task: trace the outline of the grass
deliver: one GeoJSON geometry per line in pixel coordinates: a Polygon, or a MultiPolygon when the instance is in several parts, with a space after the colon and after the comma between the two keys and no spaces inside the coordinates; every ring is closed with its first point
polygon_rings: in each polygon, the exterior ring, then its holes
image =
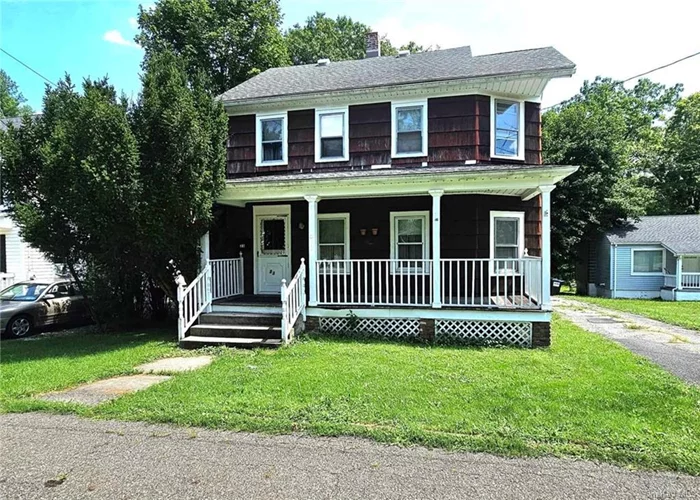
{"type": "MultiPolygon", "coordinates": [[[[357,341],[312,336],[280,350],[220,351],[214,363],[200,370],[176,375],[167,382],[92,409],[43,404],[45,409],[76,412],[85,416],[273,433],[303,432],[320,435],[356,435],[404,445],[418,444],[456,450],[483,451],[512,456],[557,455],[596,459],[634,467],[673,470],[700,475],[700,391],[613,343],[559,319],[555,319],[552,349],[538,349],[432,347],[385,342],[357,341]]],[[[9,354],[14,362],[6,365],[7,355],[3,355],[3,392],[9,382],[31,384],[25,389],[12,389],[8,397],[11,410],[31,409],[26,396],[59,383],[38,383],[16,373],[24,370],[21,358],[44,351],[42,341],[4,344],[3,351],[24,350],[9,354]]],[[[156,338],[122,347],[141,351],[140,359],[171,352],[170,344],[156,338]]],[[[35,377],[52,377],[52,356],[62,356],[56,347],[52,355],[33,360],[35,377]]],[[[63,353],[82,370],[81,358],[95,356],[88,349],[74,354],[75,342],[64,342],[63,353]]],[[[111,372],[128,370],[124,364],[117,363],[111,372]]]]}
{"type": "Polygon", "coordinates": [[[29,399],[32,395],[52,391],[118,375],[134,373],[134,366],[155,359],[179,353],[174,342],[172,333],[163,330],[134,332],[114,334],[87,333],[83,330],[61,334],[36,337],[20,341],[3,341],[0,345],[0,411],[25,411],[47,408],[45,403],[29,399]]]}
{"type": "Polygon", "coordinates": [[[700,302],[679,302],[643,299],[613,299],[598,297],[576,296],[567,297],[579,301],[596,305],[607,308],[639,315],[678,326],[696,330],[700,330],[700,302]]]}

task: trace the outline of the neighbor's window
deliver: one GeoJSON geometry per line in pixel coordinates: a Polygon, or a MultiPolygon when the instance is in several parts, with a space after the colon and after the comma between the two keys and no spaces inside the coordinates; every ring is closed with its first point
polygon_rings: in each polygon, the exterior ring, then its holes
{"type": "Polygon", "coordinates": [[[348,111],[345,107],[344,109],[321,110],[316,110],[316,161],[344,161],[348,160],[349,139],[348,132],[348,111]]]}
{"type": "MultiPolygon", "coordinates": [[[[318,259],[327,261],[342,260],[349,260],[349,214],[318,214],[318,259]]],[[[335,272],[344,272],[345,268],[344,263],[333,264],[329,263],[325,263],[322,267],[322,271],[335,272]]]]}
{"type": "Polygon", "coordinates": [[[663,254],[664,250],[660,249],[643,249],[632,249],[632,271],[636,274],[659,274],[663,272],[663,254]]]}
{"type": "Polygon", "coordinates": [[[516,158],[522,156],[521,151],[521,106],[518,102],[494,99],[494,118],[493,129],[494,131],[492,139],[493,146],[492,151],[493,156],[508,157],[516,158]]]}
{"type": "Polygon", "coordinates": [[[399,212],[391,213],[391,237],[392,241],[391,258],[400,260],[394,267],[395,270],[421,270],[428,265],[423,261],[429,259],[428,229],[429,211],[419,212],[399,212]]]}
{"type": "Polygon", "coordinates": [[[270,164],[285,164],[287,160],[286,127],[286,115],[257,115],[257,147],[256,162],[258,166],[270,164]]]}
{"type": "Polygon", "coordinates": [[[491,211],[491,258],[495,260],[491,270],[497,273],[502,273],[510,271],[517,272],[519,268],[519,264],[515,259],[520,259],[524,252],[524,212],[501,212],[491,211]]]}
{"type": "Polygon", "coordinates": [[[427,100],[422,102],[406,103],[396,103],[392,104],[392,156],[427,156],[427,100]]]}
{"type": "Polygon", "coordinates": [[[4,273],[7,272],[6,248],[6,235],[2,234],[4,235],[0,235],[0,272],[4,273]]]}

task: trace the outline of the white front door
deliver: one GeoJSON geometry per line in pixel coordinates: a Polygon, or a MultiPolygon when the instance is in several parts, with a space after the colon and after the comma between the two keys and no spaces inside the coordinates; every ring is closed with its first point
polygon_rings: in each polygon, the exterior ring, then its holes
{"type": "Polygon", "coordinates": [[[283,206],[270,206],[254,207],[255,241],[255,294],[280,294],[281,280],[286,279],[288,283],[291,278],[290,216],[290,208],[288,204],[283,206]]]}

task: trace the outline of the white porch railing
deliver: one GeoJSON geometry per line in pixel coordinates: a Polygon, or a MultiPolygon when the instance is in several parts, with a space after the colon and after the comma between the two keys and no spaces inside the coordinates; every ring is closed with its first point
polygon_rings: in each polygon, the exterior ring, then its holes
{"type": "Polygon", "coordinates": [[[541,258],[527,257],[520,259],[441,259],[442,286],[442,306],[526,309],[539,309],[542,290],[541,258]]]}
{"type": "Polygon", "coordinates": [[[302,257],[300,268],[294,276],[287,285],[286,280],[282,280],[281,289],[282,314],[281,329],[281,336],[283,343],[287,343],[290,339],[291,333],[300,314],[303,320],[306,321],[306,266],[305,261],[302,257]]]}
{"type": "Polygon", "coordinates": [[[13,273],[0,273],[0,290],[2,290],[14,284],[15,280],[15,277],[13,273]]]}
{"type": "Polygon", "coordinates": [[[421,306],[430,307],[432,299],[432,261],[428,259],[356,259],[354,260],[321,260],[316,263],[316,280],[318,303],[322,305],[360,305],[383,306],[421,306]]]}
{"type": "Polygon", "coordinates": [[[681,283],[683,288],[700,288],[700,272],[681,272],[681,283]]]}
{"type": "Polygon", "coordinates": [[[182,341],[186,332],[198,318],[210,305],[212,301],[211,287],[212,283],[212,274],[210,264],[207,264],[204,269],[189,285],[185,286],[184,278],[180,275],[176,281],[178,286],[177,290],[178,310],[178,339],[182,341]]]}
{"type": "Polygon", "coordinates": [[[244,294],[244,265],[242,251],[238,258],[220,259],[215,259],[209,260],[212,270],[212,300],[222,299],[244,294]]]}

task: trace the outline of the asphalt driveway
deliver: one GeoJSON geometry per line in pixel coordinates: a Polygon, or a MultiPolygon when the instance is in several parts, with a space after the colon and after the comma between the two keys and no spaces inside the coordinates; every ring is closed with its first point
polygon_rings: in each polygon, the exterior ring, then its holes
{"type": "Polygon", "coordinates": [[[700,385],[700,332],[695,331],[632,314],[606,308],[562,297],[554,297],[553,301],[555,310],[567,319],[587,330],[607,337],[621,344],[633,352],[645,357],[672,373],[688,382],[700,385]]]}
{"type": "Polygon", "coordinates": [[[77,417],[45,414],[0,414],[0,498],[102,498],[109,499],[152,498],[206,498],[391,499],[395,498],[436,499],[547,499],[551,498],[584,499],[696,498],[700,488],[700,478],[669,473],[635,472],[614,466],[567,459],[509,459],[486,454],[452,453],[421,448],[400,448],[354,438],[324,438],[293,436],[269,436],[124,422],[83,420],[77,417]]]}

